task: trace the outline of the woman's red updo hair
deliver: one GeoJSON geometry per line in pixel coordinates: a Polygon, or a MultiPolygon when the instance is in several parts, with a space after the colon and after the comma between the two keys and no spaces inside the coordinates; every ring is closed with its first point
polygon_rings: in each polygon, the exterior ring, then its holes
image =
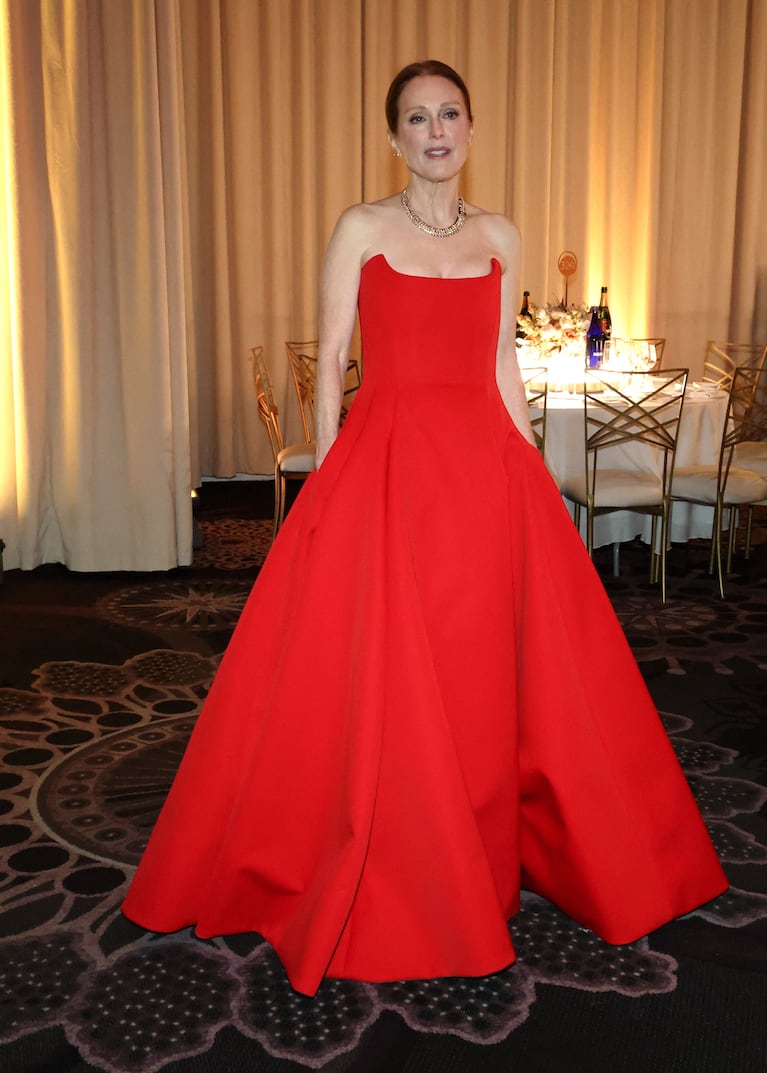
{"type": "Polygon", "coordinates": [[[469,92],[464,81],[458,73],[448,65],[438,60],[426,60],[412,63],[401,69],[391,82],[385,101],[385,112],[388,126],[391,133],[396,133],[399,117],[399,100],[404,87],[413,79],[424,76],[435,76],[445,78],[451,82],[461,91],[467,111],[469,120],[473,121],[469,92]]]}

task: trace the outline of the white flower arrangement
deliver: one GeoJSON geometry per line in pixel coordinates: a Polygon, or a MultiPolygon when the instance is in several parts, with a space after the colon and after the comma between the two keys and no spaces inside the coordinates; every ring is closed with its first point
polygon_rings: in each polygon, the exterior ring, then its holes
{"type": "Polygon", "coordinates": [[[585,338],[591,316],[589,307],[572,305],[565,307],[562,302],[540,306],[529,305],[531,316],[518,315],[517,348],[535,363],[545,365],[555,356],[578,353],[585,360],[585,338]]]}

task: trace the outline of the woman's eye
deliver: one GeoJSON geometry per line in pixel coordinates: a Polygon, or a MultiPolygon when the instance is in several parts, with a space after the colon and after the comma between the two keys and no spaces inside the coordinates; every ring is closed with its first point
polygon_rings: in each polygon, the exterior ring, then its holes
{"type": "Polygon", "coordinates": [[[412,123],[417,123],[422,121],[423,120],[423,116],[419,115],[414,115],[410,117],[409,122],[412,123]]]}
{"type": "Polygon", "coordinates": [[[452,119],[457,118],[459,114],[457,110],[453,109],[449,109],[444,114],[445,118],[452,119]]]}

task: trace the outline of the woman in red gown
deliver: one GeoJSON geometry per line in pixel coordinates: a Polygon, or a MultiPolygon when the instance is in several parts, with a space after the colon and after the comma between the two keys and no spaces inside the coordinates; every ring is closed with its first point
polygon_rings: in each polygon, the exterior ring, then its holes
{"type": "Polygon", "coordinates": [[[201,937],[253,930],[270,940],[296,989],[313,995],[325,975],[374,981],[493,973],[515,960],[507,922],[518,909],[520,886],[538,892],[611,943],[627,943],[721,893],[727,885],[702,821],[597,574],[534,445],[514,350],[521,240],[513,223],[461,200],[458,180],[473,136],[469,94],[459,74],[439,62],[406,67],[393,81],[387,101],[389,139],[410,170],[405,193],[345,211],[332,236],[323,272],[317,413],[317,466],[284,524],[244,610],[125,902],[125,914],[148,929],[167,932],[193,924],[201,937]],[[344,372],[358,306],[365,359],[364,383],[340,434],[338,427],[344,372]]]}

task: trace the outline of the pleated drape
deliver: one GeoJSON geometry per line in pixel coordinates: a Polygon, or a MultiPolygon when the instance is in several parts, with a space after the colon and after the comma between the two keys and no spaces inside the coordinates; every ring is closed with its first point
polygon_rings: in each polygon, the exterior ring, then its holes
{"type": "Polygon", "coordinates": [[[192,343],[186,332],[189,305],[184,268],[188,240],[183,219],[183,169],[177,142],[179,101],[173,76],[177,36],[173,6],[69,0],[36,4],[10,0],[3,9],[4,114],[9,177],[5,215],[13,261],[3,344],[3,396],[12,382],[11,417],[10,453],[2,458],[2,511],[0,529],[8,545],[6,565],[27,567],[58,560],[77,570],[163,569],[191,561],[192,528],[187,357],[192,343]]]}
{"type": "Polygon", "coordinates": [[[2,106],[0,117],[0,530],[7,567],[59,560],[76,569],[161,569],[189,561],[191,553],[190,489],[204,476],[270,472],[270,450],[257,417],[247,354],[253,344],[265,344],[289,439],[300,434],[284,356],[284,341],[316,336],[319,265],[335,220],[346,204],[388,195],[407,181],[386,140],[382,100],[394,71],[413,59],[437,56],[459,68],[472,88],[476,133],[464,180],[465,197],[515,219],[523,233],[523,285],[539,303],[563,296],[556,257],[567,248],[580,260],[567,297],[590,305],[607,284],[617,334],[667,336],[666,361],[699,372],[707,338],[767,339],[767,5],[764,0],[355,0],[0,0],[2,106]]]}
{"type": "Polygon", "coordinates": [[[300,435],[296,408],[290,408],[284,341],[310,339],[316,336],[318,267],[336,218],[347,205],[360,199],[361,90],[359,5],[345,0],[183,0],[179,7],[184,73],[184,114],[189,161],[194,304],[192,315],[199,362],[194,390],[194,413],[201,444],[194,466],[198,474],[231,475],[237,472],[270,472],[269,444],[257,418],[248,352],[257,343],[265,346],[288,437],[300,435]]]}
{"type": "Polygon", "coordinates": [[[767,341],[767,1],[755,0],[748,7],[745,29],[746,46],[743,73],[743,93],[740,114],[740,137],[737,148],[739,166],[735,212],[735,228],[731,237],[734,249],[732,286],[729,290],[730,300],[729,337],[733,339],[767,341]]]}

